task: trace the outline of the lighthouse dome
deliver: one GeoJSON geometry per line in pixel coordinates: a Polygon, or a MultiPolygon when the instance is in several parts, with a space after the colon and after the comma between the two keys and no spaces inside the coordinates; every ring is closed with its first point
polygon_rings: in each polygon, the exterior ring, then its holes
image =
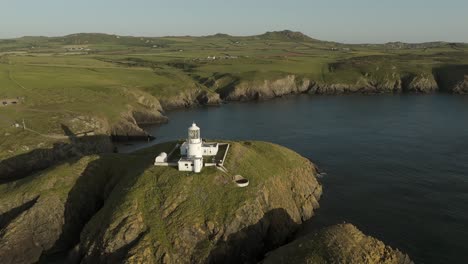
{"type": "Polygon", "coordinates": [[[200,128],[195,124],[197,123],[193,123],[189,128],[189,130],[200,130],[200,128]]]}
{"type": "MultiPolygon", "coordinates": [[[[188,128],[188,143],[191,144],[201,144],[202,141],[201,140],[200,129],[194,122],[191,127],[188,128]]],[[[200,147],[201,149],[201,146],[200,147]]]]}

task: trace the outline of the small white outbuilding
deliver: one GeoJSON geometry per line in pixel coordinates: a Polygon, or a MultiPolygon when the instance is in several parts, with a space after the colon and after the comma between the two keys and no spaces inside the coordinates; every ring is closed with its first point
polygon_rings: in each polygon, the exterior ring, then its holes
{"type": "Polygon", "coordinates": [[[162,163],[166,163],[167,161],[167,155],[168,157],[167,153],[163,152],[159,154],[155,159],[155,164],[162,163]]]}

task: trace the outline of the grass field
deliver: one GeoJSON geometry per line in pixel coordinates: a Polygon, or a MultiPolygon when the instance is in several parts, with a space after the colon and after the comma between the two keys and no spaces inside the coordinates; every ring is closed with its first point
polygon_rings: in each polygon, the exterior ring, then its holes
{"type": "Polygon", "coordinates": [[[61,133],[61,124],[67,124],[79,131],[80,124],[71,120],[95,119],[110,125],[118,121],[128,109],[147,107],[141,103],[141,98],[151,96],[160,100],[168,100],[188,91],[203,91],[212,92],[217,88],[209,84],[227,75],[232,79],[252,81],[278,78],[292,74],[324,83],[355,83],[363,76],[371,76],[376,80],[388,78],[394,74],[432,74],[433,69],[445,65],[468,65],[468,45],[457,43],[435,43],[413,44],[393,43],[378,45],[349,45],[315,40],[296,32],[283,31],[248,37],[237,37],[221,34],[203,37],[164,37],[160,38],[130,37],[101,34],[77,34],[61,37],[26,37],[15,39],[0,40],[0,99],[21,98],[20,104],[0,108],[0,144],[2,152],[17,153],[49,140],[11,128],[12,124],[24,118],[29,127],[43,134],[61,133]],[[25,142],[35,142],[28,145],[20,146],[25,142]]]}

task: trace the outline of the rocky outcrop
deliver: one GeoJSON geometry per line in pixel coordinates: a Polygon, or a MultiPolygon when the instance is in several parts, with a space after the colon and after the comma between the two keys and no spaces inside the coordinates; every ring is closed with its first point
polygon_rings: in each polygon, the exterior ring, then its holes
{"type": "Polygon", "coordinates": [[[387,78],[379,80],[375,80],[368,76],[364,76],[353,83],[329,83],[313,81],[307,78],[302,78],[295,75],[288,75],[285,77],[272,80],[254,81],[239,81],[230,84],[223,88],[219,88],[219,92],[222,98],[227,101],[237,101],[264,100],[276,97],[281,97],[290,94],[299,94],[303,93],[314,94],[324,94],[328,95],[358,93],[368,94],[383,93],[399,93],[403,92],[424,93],[429,93],[438,90],[438,85],[432,75],[425,75],[423,74],[400,77],[399,75],[394,74],[387,78]]]}
{"type": "Polygon", "coordinates": [[[2,256],[2,263],[35,263],[47,252],[55,248],[66,247],[68,241],[64,235],[68,231],[64,231],[69,225],[70,220],[79,222],[80,216],[86,215],[87,209],[92,210],[93,204],[85,203],[92,197],[86,195],[96,188],[90,185],[90,189],[82,189],[79,194],[73,190],[73,186],[79,186],[77,180],[79,175],[84,172],[88,164],[97,158],[95,157],[88,157],[73,163],[60,165],[17,181],[1,186],[2,195],[0,199],[0,256],[2,256]],[[74,211],[81,214],[74,214],[78,218],[67,217],[66,214],[74,211]],[[71,196],[78,195],[72,199],[83,198],[72,202],[71,196]]]}
{"type": "Polygon", "coordinates": [[[436,91],[439,90],[438,84],[432,75],[429,75],[419,74],[417,75],[411,75],[407,77],[403,78],[403,91],[407,92],[418,93],[431,93],[436,91]]]}
{"type": "Polygon", "coordinates": [[[166,111],[171,109],[189,107],[199,105],[220,105],[221,101],[219,94],[200,89],[192,89],[181,92],[175,96],[160,98],[161,104],[166,111]]]}
{"type": "Polygon", "coordinates": [[[151,169],[151,173],[143,173],[139,178],[120,186],[127,192],[116,191],[111,195],[101,211],[90,221],[82,232],[80,250],[83,255],[82,263],[113,263],[130,262],[153,263],[235,263],[258,260],[265,252],[281,245],[297,230],[299,224],[313,216],[322,190],[315,177],[315,168],[309,161],[286,149],[265,143],[249,142],[250,146],[233,142],[230,160],[226,166],[231,173],[241,173],[251,181],[251,185],[245,189],[239,189],[226,174],[215,169],[206,168],[201,175],[187,177],[182,173],[172,169],[156,168],[151,169]],[[240,171],[238,167],[248,159],[264,164],[260,167],[253,165],[240,171]],[[279,159],[271,160],[261,157],[268,150],[279,159]]]}
{"type": "Polygon", "coordinates": [[[237,101],[260,100],[270,99],[276,97],[280,97],[289,94],[295,94],[307,92],[314,83],[307,79],[299,79],[294,75],[288,75],[288,76],[274,80],[253,81],[241,82],[234,86],[229,86],[226,88],[220,90],[221,96],[228,101],[237,101]]]}
{"type": "Polygon", "coordinates": [[[439,67],[433,70],[433,74],[441,90],[449,93],[460,94],[464,94],[468,93],[468,65],[449,65],[445,66],[439,67]]]}
{"type": "Polygon", "coordinates": [[[134,97],[138,105],[129,105],[127,111],[123,113],[118,121],[108,126],[110,127],[108,134],[110,134],[114,141],[138,139],[145,139],[150,136],[145,130],[140,127],[143,125],[148,125],[164,123],[168,122],[168,118],[163,115],[163,108],[159,100],[150,94],[137,90],[126,91],[128,95],[134,97]]]}
{"type": "Polygon", "coordinates": [[[134,167],[128,168],[125,162],[132,162],[132,157],[124,158],[123,156],[107,155],[100,157],[95,155],[85,157],[78,160],[70,160],[41,172],[7,184],[0,185],[0,191],[2,195],[0,199],[0,256],[2,256],[2,263],[48,263],[52,262],[65,263],[78,263],[80,257],[76,252],[76,246],[79,242],[80,233],[85,225],[101,208],[109,195],[123,177],[133,178],[141,172],[139,166],[140,160],[133,160],[134,167]]]}
{"type": "Polygon", "coordinates": [[[318,202],[323,189],[316,179],[317,170],[310,161],[283,147],[263,142],[230,142],[231,150],[226,162],[227,174],[214,168],[205,168],[201,174],[189,175],[172,168],[152,166],[154,156],[162,151],[169,152],[176,142],[169,142],[132,154],[110,154],[99,156],[90,156],[66,162],[25,178],[0,186],[0,253],[3,263],[181,263],[254,263],[263,259],[267,252],[275,250],[266,257],[265,263],[284,263],[309,261],[320,263],[411,263],[407,256],[386,246],[382,242],[364,235],[350,224],[332,227],[296,240],[280,249],[276,249],[292,239],[300,224],[312,217],[319,206],[318,202]],[[240,189],[234,184],[231,177],[235,174],[241,174],[250,180],[249,187],[240,189]]]}
{"type": "Polygon", "coordinates": [[[466,75],[464,75],[464,80],[462,81],[460,81],[454,86],[453,91],[454,93],[461,94],[468,94],[468,74],[466,75]]]}
{"type": "Polygon", "coordinates": [[[128,112],[123,114],[120,120],[116,124],[112,125],[110,133],[114,141],[140,140],[147,138],[151,136],[140,126],[144,125],[159,124],[168,122],[168,118],[162,115],[161,113],[143,109],[144,110],[131,110],[128,112]]]}
{"type": "Polygon", "coordinates": [[[365,235],[354,226],[350,224],[342,224],[323,229],[296,240],[268,254],[262,264],[311,263],[336,263],[391,264],[408,264],[413,263],[407,255],[386,245],[382,242],[374,238],[365,235]]]}
{"type": "Polygon", "coordinates": [[[56,261],[90,263],[120,263],[133,262],[156,263],[221,263],[233,263],[257,260],[267,251],[281,245],[294,234],[300,224],[313,216],[322,190],[315,177],[316,171],[314,165],[294,152],[276,145],[259,142],[231,143],[231,156],[226,165],[231,173],[241,173],[251,181],[251,186],[240,190],[225,173],[214,169],[206,168],[201,175],[189,176],[172,168],[152,167],[154,156],[161,151],[169,152],[176,143],[166,143],[133,155],[111,154],[100,156],[89,156],[54,166],[44,171],[0,186],[0,253],[3,263],[27,263],[56,261]],[[252,165],[245,160],[255,161],[252,165]]]}

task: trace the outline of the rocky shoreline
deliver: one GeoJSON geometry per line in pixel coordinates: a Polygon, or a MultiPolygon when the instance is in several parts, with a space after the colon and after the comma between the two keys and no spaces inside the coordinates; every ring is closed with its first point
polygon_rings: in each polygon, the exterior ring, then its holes
{"type": "Polygon", "coordinates": [[[165,112],[180,108],[203,106],[218,106],[224,103],[239,101],[258,101],[300,94],[323,95],[415,93],[423,94],[436,93],[468,94],[468,75],[464,75],[467,69],[462,66],[452,66],[434,70],[432,75],[416,74],[402,76],[394,75],[384,80],[374,81],[370,78],[362,78],[354,84],[344,83],[327,84],[322,82],[318,82],[292,74],[271,80],[263,79],[250,81],[237,79],[228,74],[216,76],[212,81],[198,80],[203,84],[210,88],[210,90],[200,89],[185,91],[174,97],[166,98],[157,98],[147,93],[141,92],[134,92],[130,94],[138,103],[138,107],[130,107],[121,114],[120,118],[112,123],[103,120],[99,129],[103,135],[90,136],[83,140],[76,140],[64,143],[58,143],[52,148],[36,150],[24,155],[12,157],[0,162],[0,180],[8,178],[13,179],[19,175],[24,169],[21,162],[22,156],[27,157],[30,171],[44,168],[71,157],[78,157],[88,154],[108,152],[115,150],[107,137],[113,142],[132,141],[145,141],[154,139],[158,135],[149,135],[142,126],[168,123],[169,119],[165,116],[165,112]]]}
{"type": "MultiPolygon", "coordinates": [[[[322,193],[322,186],[317,180],[317,168],[309,160],[286,148],[271,143],[250,142],[231,142],[231,154],[226,166],[227,170],[247,176],[251,183],[247,189],[239,189],[221,172],[213,168],[204,170],[200,175],[187,175],[174,169],[152,166],[154,157],[157,153],[171,149],[175,143],[165,143],[131,154],[93,155],[51,167],[39,173],[29,175],[18,181],[0,185],[0,190],[3,194],[0,198],[0,253],[3,263],[48,263],[52,262],[81,263],[258,263],[269,251],[264,263],[287,258],[296,244],[295,235],[302,223],[312,218],[319,206],[318,202],[322,193]],[[286,253],[283,248],[273,251],[291,241],[286,253]]],[[[312,250],[310,254],[334,255],[338,259],[347,258],[351,249],[368,241],[360,250],[360,256],[367,256],[362,263],[380,263],[384,260],[393,260],[385,263],[411,263],[407,256],[386,246],[380,241],[366,237],[356,229],[337,226],[320,231],[334,236],[312,236],[311,241],[319,242],[318,253],[312,250]]],[[[297,253],[303,252],[304,248],[299,247],[297,253]]],[[[303,253],[305,262],[308,255],[303,253]]]]}
{"type": "MultiPolygon", "coordinates": [[[[329,83],[321,81],[315,81],[308,78],[290,74],[283,77],[273,79],[241,80],[228,74],[214,76],[212,80],[198,80],[201,84],[206,85],[210,90],[197,89],[183,92],[173,97],[160,99],[150,96],[151,103],[142,104],[144,108],[137,111],[130,111],[123,115],[120,121],[110,127],[109,134],[117,138],[146,139],[148,135],[140,126],[145,125],[150,125],[166,123],[168,119],[163,113],[174,109],[201,106],[217,106],[227,102],[246,101],[259,101],[299,94],[324,95],[365,94],[396,94],[407,93],[424,94],[437,93],[468,94],[468,76],[464,67],[454,66],[436,69],[431,74],[408,74],[402,75],[394,73],[383,79],[377,80],[365,75],[354,83],[344,82],[329,83]]],[[[149,101],[143,94],[139,101],[149,101]]]]}

